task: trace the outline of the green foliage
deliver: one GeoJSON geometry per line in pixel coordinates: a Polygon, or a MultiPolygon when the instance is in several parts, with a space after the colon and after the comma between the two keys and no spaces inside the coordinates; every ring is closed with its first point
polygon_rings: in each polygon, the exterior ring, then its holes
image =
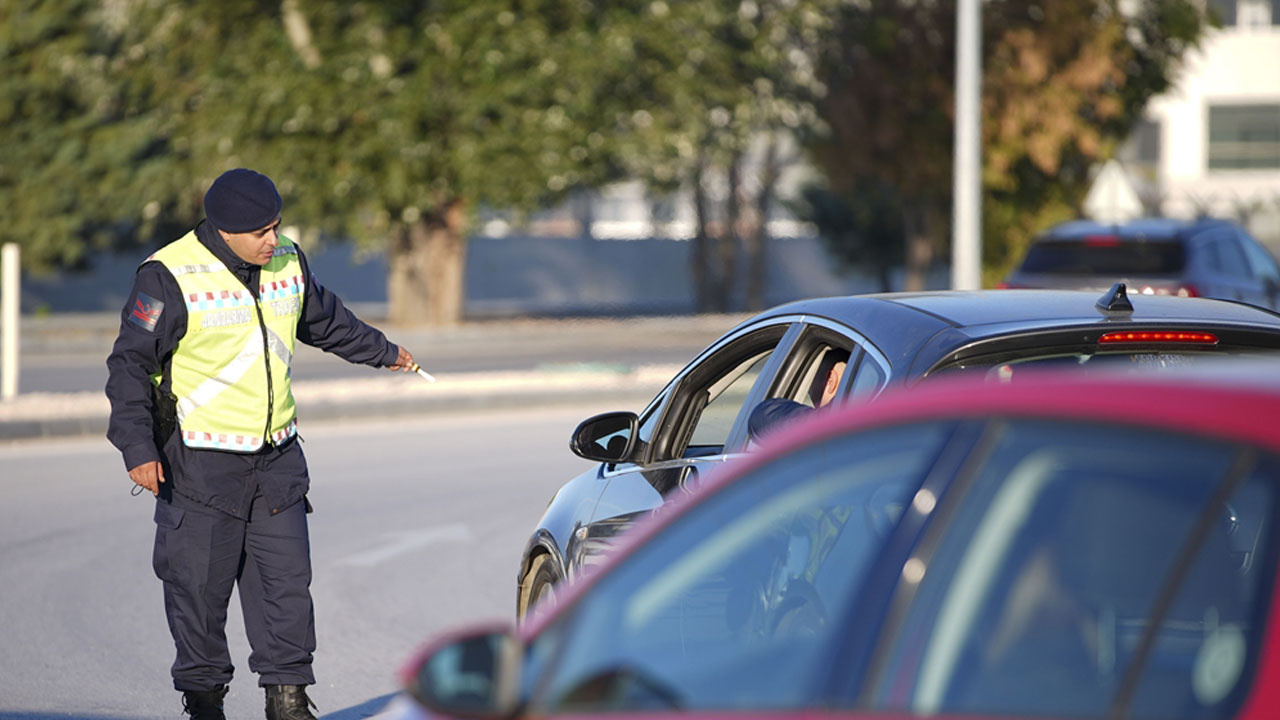
{"type": "Polygon", "coordinates": [[[0,198],[12,211],[3,233],[29,247],[28,261],[41,265],[73,263],[91,247],[164,241],[199,218],[203,189],[225,168],[250,165],[275,177],[286,200],[286,222],[373,242],[460,201],[472,206],[530,207],[582,186],[597,185],[647,161],[668,136],[652,110],[661,102],[696,94],[670,71],[694,50],[696,23],[658,1],[593,3],[581,0],[323,1],[172,3],[155,0],[55,0],[18,6],[10,0],[3,8],[2,55],[5,159],[0,167],[0,198]]]}
{"type": "MultiPolygon", "coordinates": [[[[21,242],[29,269],[78,265],[99,249],[155,245],[173,238],[200,218],[203,190],[225,168],[252,166],[275,177],[286,200],[286,224],[377,245],[458,208],[534,208],[580,188],[636,176],[665,191],[738,167],[752,137],[780,130],[804,135],[835,199],[810,196],[813,211],[872,224],[873,245],[836,253],[874,263],[902,255],[893,237],[929,231],[941,245],[946,223],[918,223],[913,216],[947,217],[950,205],[954,2],[815,0],[223,0],[211,4],[162,0],[0,0],[0,204],[7,209],[0,240],[21,242]]],[[[1126,135],[1149,97],[1168,88],[1182,54],[1196,43],[1206,23],[1194,0],[1146,0],[1127,18],[1117,1],[988,0],[984,4],[984,174],[988,272],[1011,262],[1030,232],[1076,208],[1087,180],[1087,169],[1126,135]]]]}
{"type": "MultiPolygon", "coordinates": [[[[1194,0],[1048,2],[1044,0],[1004,0],[983,3],[983,155],[985,275],[989,283],[1017,260],[1031,235],[1051,223],[1074,215],[1087,188],[1089,167],[1108,156],[1132,129],[1149,99],[1170,88],[1184,53],[1197,44],[1207,21],[1194,0]]],[[[810,139],[811,155],[829,179],[831,191],[851,202],[868,182],[886,183],[895,190],[904,217],[921,217],[928,240],[941,250],[949,228],[935,219],[950,216],[956,2],[921,3],[904,1],[888,3],[850,3],[842,5],[822,56],[820,75],[829,90],[819,109],[825,128],[810,139]]],[[[868,241],[888,236],[869,232],[868,241]]]]}
{"type": "Polygon", "coordinates": [[[835,193],[823,185],[811,184],[804,187],[800,198],[792,206],[794,213],[821,228],[831,253],[845,268],[869,270],[879,281],[881,291],[891,291],[890,271],[903,263],[906,232],[901,211],[901,201],[894,189],[888,184],[871,180],[855,188],[848,195],[835,193]]]}

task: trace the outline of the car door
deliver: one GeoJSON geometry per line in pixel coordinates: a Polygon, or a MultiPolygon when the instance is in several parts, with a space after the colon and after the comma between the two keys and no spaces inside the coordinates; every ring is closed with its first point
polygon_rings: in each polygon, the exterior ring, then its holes
{"type": "Polygon", "coordinates": [[[760,388],[769,384],[799,331],[794,318],[771,318],[741,329],[718,341],[675,378],[656,403],[646,410],[637,433],[640,449],[638,462],[606,466],[601,474],[606,483],[586,524],[577,529],[566,558],[573,573],[597,561],[618,535],[626,530],[641,516],[659,508],[672,493],[688,491],[707,472],[742,451],[739,444],[730,445],[730,439],[740,436],[747,412],[762,392],[760,388]]]}
{"type": "MultiPolygon", "coordinates": [[[[1093,718],[1233,718],[1246,701],[1259,671],[1275,569],[1280,458],[1245,447],[1173,433],[1091,422],[1019,419],[989,421],[982,440],[935,504],[922,539],[898,559],[879,644],[847,706],[898,716],[1093,718]]],[[[866,615],[849,614],[848,624],[865,624],[866,615]]]]}

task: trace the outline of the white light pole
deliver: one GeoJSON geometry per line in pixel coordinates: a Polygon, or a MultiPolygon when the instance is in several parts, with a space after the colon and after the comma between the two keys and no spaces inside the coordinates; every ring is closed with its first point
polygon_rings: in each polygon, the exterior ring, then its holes
{"type": "Polygon", "coordinates": [[[20,260],[19,247],[16,243],[6,243],[0,251],[0,377],[0,400],[9,400],[16,396],[18,387],[19,264],[20,260]]]}
{"type": "Polygon", "coordinates": [[[981,165],[981,0],[959,0],[957,8],[953,193],[953,220],[951,285],[953,289],[972,290],[981,288],[981,260],[982,238],[980,169],[981,165]]]}

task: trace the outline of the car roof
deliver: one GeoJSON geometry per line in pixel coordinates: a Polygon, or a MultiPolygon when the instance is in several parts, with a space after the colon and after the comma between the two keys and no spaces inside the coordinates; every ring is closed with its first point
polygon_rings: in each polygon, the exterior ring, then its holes
{"type": "Polygon", "coordinates": [[[1129,240],[1160,239],[1170,239],[1183,236],[1191,231],[1217,226],[1226,226],[1230,224],[1225,220],[1210,218],[1198,218],[1190,220],[1160,217],[1148,217],[1117,224],[1102,223],[1085,219],[1069,221],[1053,226],[1037,237],[1037,241],[1046,240],[1050,241],[1082,239],[1087,237],[1099,235],[1129,240]]]}
{"type": "Polygon", "coordinates": [[[895,324],[913,315],[931,318],[935,325],[959,328],[1014,323],[1048,327],[1077,322],[1163,321],[1211,322],[1251,324],[1280,328],[1280,314],[1246,304],[1213,299],[1129,294],[1134,311],[1123,316],[1103,313],[1095,306],[1101,295],[1093,291],[1017,289],[1013,290],[944,291],[883,293],[815,299],[786,304],[769,311],[766,315],[804,314],[822,316],[857,328],[868,324],[872,317],[879,314],[895,324]]]}
{"type": "Polygon", "coordinates": [[[1105,313],[1096,307],[1101,295],[1093,291],[1016,289],[1010,290],[946,291],[907,293],[885,293],[806,300],[779,306],[757,317],[796,315],[821,317],[844,324],[863,334],[886,355],[891,364],[912,363],[922,372],[951,350],[971,342],[1013,334],[1081,327],[1113,327],[1118,330],[1135,325],[1194,326],[1199,328],[1248,327],[1280,333],[1280,314],[1254,306],[1222,300],[1149,295],[1128,295],[1134,309],[1132,313],[1105,313]],[[927,358],[920,355],[925,345],[932,345],[927,358]]]}

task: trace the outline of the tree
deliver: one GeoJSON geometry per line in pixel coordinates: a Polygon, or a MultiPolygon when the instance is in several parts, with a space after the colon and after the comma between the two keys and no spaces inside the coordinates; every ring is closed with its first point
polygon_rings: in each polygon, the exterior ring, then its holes
{"type": "Polygon", "coordinates": [[[814,120],[812,52],[825,22],[826,0],[692,0],[680,3],[659,3],[663,22],[638,25],[633,32],[661,50],[668,65],[656,67],[645,135],[622,165],[629,174],[643,179],[660,195],[683,187],[691,192],[695,211],[695,232],[691,244],[690,275],[699,312],[732,310],[739,295],[749,309],[763,305],[765,225],[782,168],[799,160],[797,154],[784,152],[782,138],[814,120]]]}
{"type": "MultiPolygon", "coordinates": [[[[1043,225],[1074,212],[1086,189],[1089,166],[1106,157],[1128,135],[1148,100],[1169,87],[1184,53],[1197,44],[1206,22],[1193,0],[1045,2],[1037,0],[1002,0],[983,3],[983,168],[986,277],[1001,274],[1020,254],[1031,234],[1043,225]]],[[[833,192],[847,199],[869,182],[882,182],[895,190],[906,235],[906,288],[920,289],[935,254],[944,247],[949,230],[954,63],[955,2],[842,3],[821,57],[820,74],[827,91],[819,109],[826,130],[811,139],[811,157],[823,170],[833,192]]]]}
{"type": "Polygon", "coordinates": [[[865,185],[855,186],[847,196],[835,194],[822,184],[812,183],[803,188],[801,196],[794,204],[797,215],[815,224],[821,231],[833,256],[847,269],[868,269],[877,279],[880,291],[887,292],[893,289],[891,271],[902,264],[906,238],[902,222],[901,201],[887,184],[868,181],[865,185]]]}
{"type": "Polygon", "coordinates": [[[0,170],[0,198],[19,211],[3,232],[34,249],[26,257],[56,265],[84,257],[86,241],[150,243],[171,238],[199,218],[201,193],[221,170],[245,164],[277,178],[291,224],[389,248],[391,321],[451,323],[460,319],[466,221],[476,206],[525,207],[554,200],[573,187],[595,185],[618,176],[626,156],[636,154],[652,86],[670,63],[633,30],[662,16],[661,3],[486,0],[350,2],[339,0],[173,4],[137,0],[112,3],[60,0],[5,12],[4,99],[12,101],[4,146],[19,148],[0,170]]]}
{"type": "MultiPolygon", "coordinates": [[[[164,225],[173,208],[148,201],[149,188],[165,177],[149,159],[154,155],[156,134],[143,122],[118,122],[146,91],[121,77],[113,90],[104,89],[102,79],[113,70],[111,58],[129,51],[116,43],[119,18],[93,0],[56,0],[48,2],[0,2],[0,147],[0,203],[6,210],[0,240],[22,244],[24,264],[37,271],[60,267],[83,267],[93,251],[128,244],[136,234],[174,233],[177,226],[164,225]]],[[[170,192],[166,199],[176,198],[180,193],[170,192]]]]}

